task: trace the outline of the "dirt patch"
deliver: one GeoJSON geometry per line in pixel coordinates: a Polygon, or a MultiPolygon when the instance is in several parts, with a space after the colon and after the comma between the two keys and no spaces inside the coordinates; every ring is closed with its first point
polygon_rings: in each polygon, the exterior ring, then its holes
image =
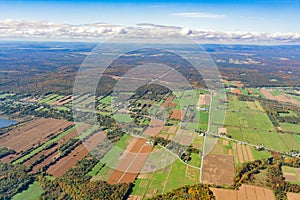
{"type": "Polygon", "coordinates": [[[210,154],[206,156],[205,155],[203,166],[203,173],[202,178],[204,183],[220,184],[220,185],[224,184],[231,185],[233,184],[234,176],[234,166],[233,157],[229,155],[224,155],[210,154]]]}
{"type": "Polygon", "coordinates": [[[172,115],[171,113],[170,119],[181,120],[183,119],[185,115],[185,111],[181,110],[173,110],[172,115]]]}
{"type": "Polygon", "coordinates": [[[275,200],[275,197],[272,191],[273,190],[263,188],[261,187],[246,185],[242,185],[239,189],[238,191],[234,190],[223,189],[217,188],[210,188],[213,192],[216,197],[217,200],[275,200]]]}

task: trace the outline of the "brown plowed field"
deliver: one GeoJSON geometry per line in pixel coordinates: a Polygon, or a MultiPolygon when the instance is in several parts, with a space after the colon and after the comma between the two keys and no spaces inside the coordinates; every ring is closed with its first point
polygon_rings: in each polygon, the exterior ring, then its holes
{"type": "Polygon", "coordinates": [[[204,157],[203,169],[203,173],[202,178],[204,183],[220,184],[220,185],[224,184],[231,185],[233,184],[234,176],[235,176],[234,171],[234,166],[233,157],[230,155],[210,154],[204,157]]]}
{"type": "Polygon", "coordinates": [[[6,147],[10,149],[14,149],[17,152],[25,151],[31,148],[36,147],[50,139],[50,137],[56,135],[61,132],[67,127],[74,123],[62,120],[47,118],[40,118],[29,122],[19,127],[18,127],[4,135],[0,137],[0,147],[6,147]]]}
{"type": "Polygon", "coordinates": [[[216,197],[216,200],[275,200],[275,197],[272,191],[273,190],[263,188],[261,187],[246,185],[242,185],[239,189],[238,191],[234,190],[225,189],[215,188],[210,188],[213,192],[216,197]]]}
{"type": "MultiPolygon", "coordinates": [[[[52,149],[44,150],[42,151],[37,154],[24,163],[27,166],[29,166],[37,159],[42,155],[46,155],[57,150],[60,146],[66,143],[69,139],[74,138],[77,136],[77,129],[75,129],[57,141],[57,145],[51,148],[52,149]]],[[[37,165],[33,167],[32,171],[35,172],[36,172],[40,169],[47,164],[48,164],[53,160],[55,156],[58,156],[55,154],[53,155],[49,156],[53,158],[49,159],[45,159],[44,161],[37,165]]],[[[83,131],[89,128],[91,126],[87,124],[83,124],[82,126],[78,127],[79,132],[80,131],[83,131]]]]}
{"type": "Polygon", "coordinates": [[[287,195],[288,200],[299,200],[300,198],[300,194],[298,193],[292,193],[288,192],[287,195]]]}
{"type": "Polygon", "coordinates": [[[172,102],[173,98],[174,97],[170,96],[161,104],[161,107],[165,108],[172,102]]]}
{"type": "Polygon", "coordinates": [[[185,111],[181,110],[173,110],[172,115],[171,113],[170,119],[181,120],[183,119],[185,115],[185,111]]]}
{"type": "Polygon", "coordinates": [[[48,157],[40,163],[36,165],[32,168],[32,173],[36,173],[37,172],[41,169],[42,169],[43,166],[47,165],[53,161],[59,156],[59,152],[57,152],[53,154],[48,157]]]}
{"type": "Polygon", "coordinates": [[[164,121],[157,119],[151,119],[149,126],[148,126],[144,132],[144,134],[151,136],[155,136],[158,135],[163,128],[165,123],[164,121]]]}
{"type": "Polygon", "coordinates": [[[99,132],[94,134],[90,137],[82,144],[81,144],[74,149],[69,155],[62,158],[57,162],[53,165],[48,168],[47,172],[52,175],[56,177],[60,176],[66,171],[76,164],[79,160],[83,159],[90,151],[92,149],[100,142],[105,138],[103,133],[99,132]],[[87,148],[84,144],[88,144],[87,148]]]}
{"type": "Polygon", "coordinates": [[[69,155],[62,158],[56,163],[48,168],[47,172],[55,177],[59,177],[60,176],[66,171],[76,164],[77,162],[78,161],[85,157],[88,153],[89,152],[83,144],[77,146],[69,155]]]}
{"type": "Polygon", "coordinates": [[[29,167],[34,161],[38,159],[43,155],[47,155],[54,151],[58,148],[58,145],[56,145],[49,149],[40,151],[39,153],[31,157],[30,159],[23,163],[24,165],[29,167]]]}
{"type": "Polygon", "coordinates": [[[127,153],[122,158],[122,160],[120,164],[116,170],[115,170],[107,181],[109,184],[122,183],[134,182],[134,181],[137,176],[139,172],[143,167],[149,155],[152,150],[152,146],[147,144],[146,143],[147,139],[138,138],[127,153]]]}
{"type": "Polygon", "coordinates": [[[84,144],[89,151],[91,151],[93,149],[106,138],[106,133],[103,131],[99,131],[101,132],[98,132],[94,134],[90,137],[89,138],[89,139],[84,142],[84,144]]]}
{"type": "Polygon", "coordinates": [[[0,159],[1,162],[6,163],[12,162],[12,161],[18,157],[19,156],[15,154],[12,154],[8,155],[0,159]]]}
{"type": "Polygon", "coordinates": [[[52,103],[52,105],[63,105],[68,103],[72,101],[77,97],[75,96],[69,95],[57,101],[52,103]]]}

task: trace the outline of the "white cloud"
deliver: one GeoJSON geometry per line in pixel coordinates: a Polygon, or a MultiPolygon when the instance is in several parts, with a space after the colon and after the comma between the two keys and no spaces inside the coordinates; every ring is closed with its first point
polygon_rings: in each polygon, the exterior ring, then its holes
{"type": "Polygon", "coordinates": [[[191,29],[186,28],[182,28],[182,35],[191,35],[193,33],[191,29]]]}
{"type": "Polygon", "coordinates": [[[142,23],[132,27],[129,27],[117,25],[112,25],[104,23],[97,23],[77,25],[65,24],[58,24],[41,21],[27,21],[5,20],[0,22],[0,40],[7,39],[44,40],[77,40],[98,41],[104,38],[115,36],[121,40],[123,36],[134,38],[143,39],[146,41],[152,38],[168,38],[166,39],[179,38],[181,35],[202,43],[273,43],[289,43],[291,44],[300,43],[300,34],[291,32],[287,33],[269,33],[247,32],[222,32],[203,30],[198,30],[187,28],[183,28],[175,26],[169,26],[146,23],[142,23]]]}
{"type": "Polygon", "coordinates": [[[217,14],[208,13],[198,12],[185,12],[181,13],[174,13],[171,15],[176,16],[188,18],[202,18],[217,19],[221,19],[225,17],[225,15],[217,14]]]}

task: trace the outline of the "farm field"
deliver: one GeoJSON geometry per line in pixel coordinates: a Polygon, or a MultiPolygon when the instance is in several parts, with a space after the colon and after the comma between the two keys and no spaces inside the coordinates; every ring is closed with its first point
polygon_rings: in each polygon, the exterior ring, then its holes
{"type": "Polygon", "coordinates": [[[33,182],[33,183],[29,185],[28,189],[25,190],[20,193],[19,193],[12,197],[12,200],[35,200],[39,199],[40,195],[43,193],[43,189],[42,188],[38,183],[39,182],[33,182]]]}
{"type": "Polygon", "coordinates": [[[50,148],[50,149],[47,147],[58,141],[60,142],[58,144],[64,141],[65,142],[69,139],[75,137],[77,134],[76,128],[74,125],[58,135],[54,138],[49,140],[40,146],[24,156],[23,156],[13,162],[16,163],[21,163],[26,160],[29,159],[27,162],[31,160],[33,160],[35,159],[31,157],[33,156],[38,157],[40,153],[41,155],[43,154],[47,155],[47,153],[43,151],[45,151],[50,150],[47,152],[50,152],[54,149],[50,148]],[[67,135],[69,136],[66,136],[67,135]]]}
{"type": "Polygon", "coordinates": [[[267,158],[270,158],[271,157],[271,153],[268,151],[261,151],[255,150],[252,146],[252,152],[254,159],[255,160],[267,158]]]}
{"type": "Polygon", "coordinates": [[[194,137],[192,142],[192,146],[197,149],[199,150],[203,147],[202,146],[204,140],[204,137],[202,136],[197,135],[199,134],[194,134],[194,137]]]}
{"type": "Polygon", "coordinates": [[[253,161],[255,160],[254,156],[252,152],[252,147],[245,145],[244,145],[237,143],[233,143],[233,148],[234,162],[238,164],[247,163],[245,162],[253,161]]]}
{"type": "Polygon", "coordinates": [[[286,94],[282,91],[277,89],[267,89],[263,88],[262,90],[261,88],[261,92],[267,99],[276,101],[285,103],[289,103],[297,105],[299,105],[299,101],[291,95],[286,94]]]}
{"type": "Polygon", "coordinates": [[[0,147],[6,147],[14,150],[18,153],[24,152],[37,147],[47,141],[52,137],[56,136],[60,133],[66,128],[72,125],[74,123],[50,118],[40,118],[35,120],[28,122],[14,129],[1,137],[0,142],[0,147]]]}
{"type": "Polygon", "coordinates": [[[48,148],[41,151],[37,154],[35,155],[25,162],[23,163],[28,166],[33,166],[31,170],[35,173],[36,172],[41,169],[45,166],[49,165],[51,162],[55,160],[55,158],[59,156],[60,155],[59,150],[59,148],[67,143],[71,139],[73,139],[77,137],[78,135],[77,130],[81,131],[85,130],[89,128],[89,125],[85,124],[84,124],[76,129],[73,127],[70,129],[66,131],[61,134],[56,138],[53,139],[58,139],[57,141],[57,145],[53,146],[52,148],[48,148]],[[44,155],[48,156],[48,157],[38,164],[34,164],[37,160],[41,158],[44,155]]]}
{"type": "Polygon", "coordinates": [[[53,105],[58,105],[59,106],[69,103],[75,99],[76,99],[76,96],[68,95],[66,96],[62,97],[64,98],[59,99],[56,101],[51,104],[53,105]]]}
{"type": "Polygon", "coordinates": [[[234,176],[235,175],[234,168],[234,164],[233,157],[232,155],[212,154],[208,154],[208,155],[204,157],[203,166],[203,170],[202,179],[204,183],[208,183],[222,185],[224,184],[231,185],[233,184],[234,176]]]}
{"type": "Polygon", "coordinates": [[[285,131],[291,133],[298,133],[299,135],[300,131],[300,124],[296,124],[284,123],[280,123],[280,127],[285,131]]]}
{"type": "Polygon", "coordinates": [[[66,171],[76,164],[77,162],[78,161],[85,157],[97,144],[103,140],[104,140],[105,136],[102,132],[98,132],[89,137],[84,143],[79,145],[66,156],[65,156],[58,160],[55,164],[50,166],[47,170],[47,172],[55,177],[59,177],[60,176],[66,171]]]}
{"type": "Polygon", "coordinates": [[[126,123],[131,123],[132,121],[132,119],[129,114],[114,114],[113,117],[117,122],[126,123]]]}
{"type": "Polygon", "coordinates": [[[167,97],[167,98],[161,105],[161,107],[165,108],[169,105],[171,105],[169,104],[173,101],[173,97],[171,96],[167,97]]]}
{"type": "Polygon", "coordinates": [[[151,173],[146,173],[140,174],[134,183],[135,184],[132,195],[137,196],[142,199],[150,198],[154,195],[161,194],[171,191],[173,189],[180,187],[184,185],[191,185],[199,183],[199,173],[200,175],[199,169],[188,166],[183,163],[177,159],[171,165],[164,168],[151,173]]]}
{"type": "Polygon", "coordinates": [[[99,102],[105,104],[110,105],[111,103],[112,97],[109,95],[101,99],[100,100],[99,102]]]}
{"type": "Polygon", "coordinates": [[[298,149],[300,145],[299,143],[293,135],[286,134],[274,132],[262,131],[244,128],[242,128],[230,127],[229,129],[231,134],[233,138],[238,140],[241,141],[248,142],[252,144],[259,145],[263,144],[266,148],[273,150],[284,152],[290,151],[290,150],[294,149],[298,149]]]}
{"type": "Polygon", "coordinates": [[[210,95],[208,94],[200,94],[198,99],[197,106],[198,107],[200,107],[204,105],[209,105],[211,100],[210,97],[210,95]]]}
{"type": "Polygon", "coordinates": [[[111,184],[116,183],[122,183],[133,182],[145,163],[152,149],[152,145],[146,144],[146,139],[138,138],[134,142],[127,146],[127,150],[120,156],[119,161],[120,159],[120,163],[118,166],[111,175],[107,181],[107,182],[111,184]]]}
{"type": "Polygon", "coordinates": [[[48,168],[47,172],[55,177],[59,177],[60,176],[66,171],[76,164],[76,162],[80,160],[89,153],[85,146],[81,144],[82,145],[77,146],[69,155],[62,158],[53,165],[52,165],[48,168]]]}
{"type": "Polygon", "coordinates": [[[158,135],[163,128],[165,124],[165,122],[161,120],[152,118],[150,122],[148,127],[146,129],[143,134],[150,136],[154,136],[158,135]]]}
{"type": "Polygon", "coordinates": [[[181,110],[173,110],[172,115],[171,113],[170,119],[178,120],[182,120],[183,119],[185,115],[185,111],[181,110]]]}
{"type": "Polygon", "coordinates": [[[286,181],[297,184],[300,184],[300,168],[296,168],[285,166],[282,167],[283,174],[286,180],[286,181]]]}
{"type": "Polygon", "coordinates": [[[216,197],[216,200],[275,200],[275,197],[272,191],[273,190],[263,188],[261,187],[246,185],[242,185],[239,189],[238,191],[234,190],[224,189],[214,188],[210,188],[213,192],[216,197]]]}
{"type": "Polygon", "coordinates": [[[232,149],[232,142],[225,139],[218,139],[218,140],[211,151],[211,152],[208,153],[215,154],[226,155],[230,155],[234,154],[232,152],[233,147],[232,149]]]}
{"type": "Polygon", "coordinates": [[[288,200],[299,200],[300,198],[300,194],[296,193],[292,193],[288,192],[287,195],[288,200]]]}
{"type": "Polygon", "coordinates": [[[183,145],[188,146],[192,143],[195,133],[192,132],[188,130],[184,130],[179,128],[176,133],[173,139],[173,141],[183,145]]]}
{"type": "Polygon", "coordinates": [[[45,97],[45,98],[38,101],[38,103],[48,103],[52,100],[57,98],[59,95],[55,94],[51,94],[45,97]]]}
{"type": "Polygon", "coordinates": [[[235,139],[242,141],[251,143],[257,145],[263,145],[267,148],[284,152],[289,151],[293,149],[299,149],[300,144],[293,136],[288,134],[278,133],[266,114],[263,112],[261,107],[258,102],[253,103],[244,101],[240,101],[235,97],[231,97],[231,100],[229,101],[228,110],[226,116],[226,121],[225,123],[229,134],[235,139]]]}

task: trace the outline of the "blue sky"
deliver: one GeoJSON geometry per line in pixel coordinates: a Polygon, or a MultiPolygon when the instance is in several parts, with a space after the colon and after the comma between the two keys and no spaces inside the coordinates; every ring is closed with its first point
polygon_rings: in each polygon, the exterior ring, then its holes
{"type": "Polygon", "coordinates": [[[185,27],[195,29],[200,29],[230,32],[228,31],[257,32],[295,32],[300,33],[300,26],[298,26],[300,17],[300,1],[294,0],[265,0],[239,1],[235,0],[197,1],[190,0],[188,4],[183,1],[161,1],[157,0],[151,1],[115,1],[112,3],[109,1],[65,1],[40,1],[36,0],[26,1],[0,1],[0,20],[10,19],[17,20],[41,20],[56,23],[82,24],[86,23],[103,22],[114,24],[129,26],[133,26],[139,23],[150,23],[185,27]]]}

